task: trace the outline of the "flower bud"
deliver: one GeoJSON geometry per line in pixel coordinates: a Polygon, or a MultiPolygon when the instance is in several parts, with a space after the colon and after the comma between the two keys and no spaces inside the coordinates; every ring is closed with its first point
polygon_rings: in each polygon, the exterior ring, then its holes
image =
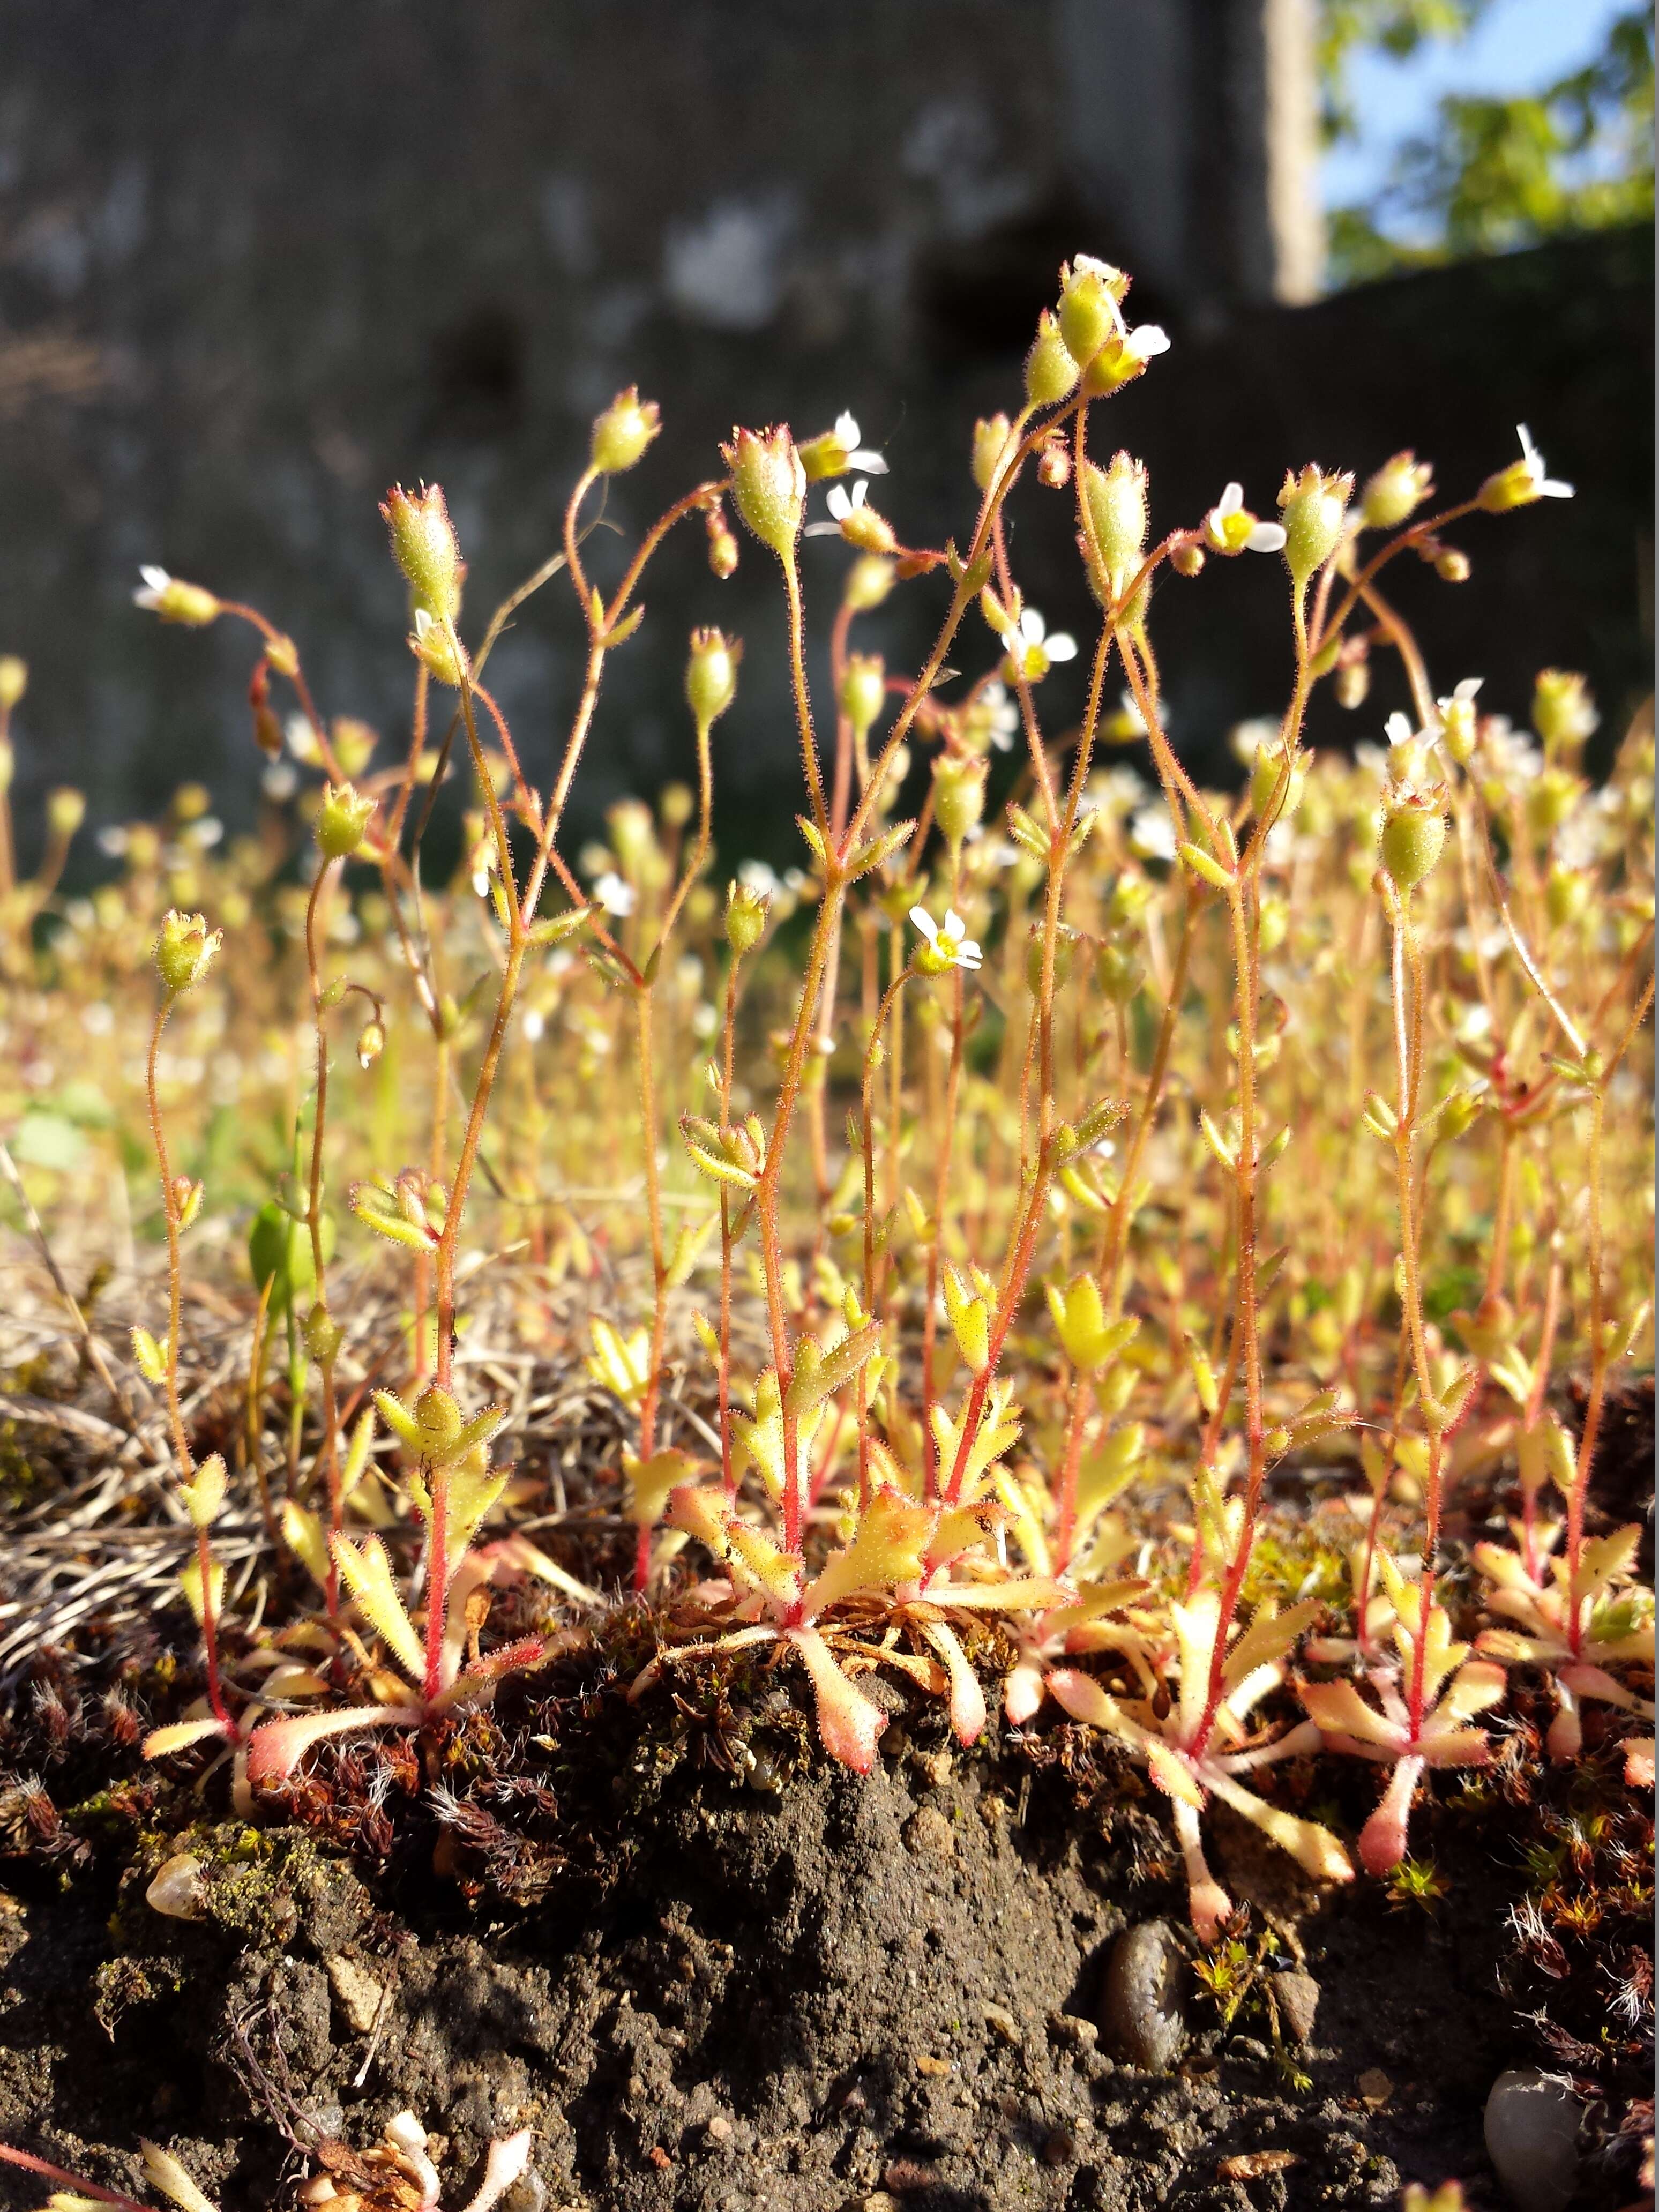
{"type": "Polygon", "coordinates": [[[672,830],[682,830],[690,821],[696,809],[696,799],[690,789],[684,783],[675,781],[665,786],[659,795],[658,805],[659,817],[664,825],[672,830]]]}
{"type": "Polygon", "coordinates": [[[8,714],[17,705],[26,692],[28,678],[27,664],[16,655],[0,655],[0,714],[8,714]]]}
{"type": "Polygon", "coordinates": [[[727,528],[722,527],[710,535],[708,545],[708,561],[711,572],[721,580],[728,580],[736,571],[739,560],[739,547],[735,537],[727,528]]]}
{"type": "Polygon", "coordinates": [[[214,594],[202,587],[174,579],[159,567],[145,566],[139,570],[143,581],[142,588],[133,593],[134,605],[156,614],[161,621],[194,627],[206,626],[216,620],[222,608],[214,594]]]}
{"type": "Polygon", "coordinates": [[[852,655],[848,659],[840,690],[839,705],[857,736],[866,734],[881,714],[886,700],[886,682],[884,659],[878,656],[852,655]]]}
{"type": "Polygon", "coordinates": [[[1056,439],[1044,446],[1039,456],[1037,469],[1039,481],[1048,489],[1062,489],[1069,483],[1072,473],[1072,456],[1065,445],[1056,439]]]}
{"type": "Polygon", "coordinates": [[[1407,893],[1427,878],[1437,862],[1445,842],[1447,824],[1437,800],[1414,794],[1392,802],[1384,812],[1380,837],[1381,864],[1398,890],[1407,893]]]}
{"type": "Polygon", "coordinates": [[[1109,338],[1120,333],[1123,325],[1118,306],[1127,288],[1121,272],[1088,257],[1079,257],[1076,264],[1062,270],[1057,320],[1061,340],[1079,370],[1091,361],[1109,338]]]}
{"type": "Polygon", "coordinates": [[[1285,556],[1294,582],[1300,589],[1335,550],[1340,538],[1345,512],[1352,488],[1352,477],[1346,473],[1327,476],[1311,463],[1297,477],[1288,471],[1278,498],[1285,533],[1285,556]]]}
{"type": "Polygon", "coordinates": [[[783,562],[793,559],[804,515],[806,486],[805,472],[787,424],[758,434],[742,428],[734,428],[732,442],[720,449],[731,474],[733,501],[745,526],[783,562]]]}
{"type": "Polygon", "coordinates": [[[1171,556],[1171,562],[1177,573],[1186,578],[1194,578],[1201,573],[1206,562],[1206,554],[1203,546],[1191,541],[1187,541],[1178,545],[1171,556]]]}
{"type": "Polygon", "coordinates": [[[1368,659],[1339,661],[1333,688],[1338,706],[1352,712],[1363,704],[1368,696],[1370,684],[1370,671],[1368,659]]]}
{"type": "Polygon", "coordinates": [[[198,984],[205,977],[222,942],[222,932],[209,933],[204,915],[172,909],[166,915],[155,949],[155,958],[161,982],[169,994],[177,994],[198,984]]]}
{"type": "Polygon", "coordinates": [[[383,1024],[378,1018],[372,1018],[360,1032],[356,1046],[356,1054],[360,1067],[367,1071],[377,1061],[384,1051],[386,1041],[386,1034],[383,1024]]]}
{"type": "Polygon", "coordinates": [[[718,629],[706,628],[692,632],[685,678],[685,696],[699,731],[706,731],[731,705],[735,695],[738,666],[743,652],[740,642],[727,640],[718,629]]]}
{"type": "Polygon", "coordinates": [[[312,1358],[325,1365],[337,1358],[344,1337],[343,1328],[334,1320],[325,1304],[319,1302],[313,1305],[306,1316],[301,1333],[306,1349],[312,1358]]]}
{"type": "Polygon", "coordinates": [[[411,495],[395,485],[380,507],[389,530],[392,555],[413,593],[417,625],[421,610],[440,623],[453,620],[459,615],[464,567],[441,488],[433,484],[411,495]]]}
{"type": "MultiPolygon", "coordinates": [[[[1062,925],[1056,932],[1054,961],[1054,982],[1056,992],[1066,987],[1072,979],[1076,948],[1079,940],[1079,933],[1062,925]]],[[[1041,992],[1043,960],[1044,928],[1041,923],[1033,923],[1029,929],[1026,959],[1026,981],[1034,997],[1041,992]]]]}
{"type": "Polygon", "coordinates": [[[469,666],[467,656],[449,627],[434,620],[425,605],[416,605],[414,617],[415,629],[409,640],[413,654],[435,680],[451,688],[459,689],[469,666]]]}
{"type": "Polygon", "coordinates": [[[985,795],[985,762],[966,760],[944,752],[936,758],[933,772],[934,816],[949,848],[955,852],[981,818],[985,795]]]}
{"type": "Polygon", "coordinates": [[[974,429],[972,452],[972,471],[976,486],[983,492],[989,489],[1010,440],[1012,426],[1006,414],[999,413],[992,417],[976,420],[974,429]]]}
{"type": "Polygon", "coordinates": [[[1525,793],[1525,811],[1529,829],[1540,839],[1553,834],[1571,811],[1584,787],[1581,781],[1565,769],[1547,767],[1528,784],[1525,793]]]}
{"type": "Polygon", "coordinates": [[[1567,869],[1558,863],[1550,869],[1545,890],[1547,912],[1552,926],[1559,929],[1579,921],[1588,907],[1593,881],[1586,872],[1567,869]]]}
{"type": "Polygon", "coordinates": [[[317,842],[325,860],[333,861],[347,859],[358,850],[377,803],[374,798],[361,796],[349,782],[325,787],[314,826],[317,842]]]}
{"type": "Polygon", "coordinates": [[[1040,319],[1037,334],[1025,361],[1024,384],[1028,401],[1035,408],[1046,408],[1064,400],[1075,387],[1080,370],[1066,346],[1054,313],[1045,310],[1040,319]]]}
{"type": "Polygon", "coordinates": [[[1432,491],[1432,464],[1418,462],[1413,453],[1408,449],[1395,454],[1369,478],[1361,495],[1361,514],[1365,527],[1386,530],[1400,526],[1432,491]]]}
{"type": "MultiPolygon", "coordinates": [[[[1265,812],[1279,785],[1285,770],[1285,752],[1276,738],[1272,744],[1263,744],[1255,753],[1252,774],[1250,796],[1252,811],[1259,819],[1265,812]]],[[[1278,819],[1287,820],[1293,817],[1300,803],[1306,776],[1305,764],[1298,763],[1292,769],[1278,819]]]]}
{"type": "Polygon", "coordinates": [[[1540,671],[1536,679],[1532,713],[1532,724],[1548,753],[1577,750],[1597,728],[1600,718],[1583,675],[1551,668],[1540,671]]]}
{"type": "Polygon", "coordinates": [[[741,957],[753,950],[763,935],[768,921],[769,901],[758,892],[734,880],[729,886],[724,927],[728,945],[734,954],[741,957]]]}
{"type": "Polygon", "coordinates": [[[1146,498],[1147,477],[1144,464],[1120,450],[1105,470],[1085,461],[1083,489],[1090,520],[1105,574],[1108,599],[1120,599],[1141,565],[1148,522],[1146,498]]]}
{"type": "Polygon", "coordinates": [[[1471,573],[1471,564],[1467,555],[1458,548],[1443,547],[1436,554],[1433,565],[1441,580],[1455,584],[1468,581],[1471,573]]]}
{"type": "Polygon", "coordinates": [[[853,564],[843,586],[842,604],[855,612],[867,612],[882,604],[891,592],[895,580],[895,567],[892,562],[876,555],[866,554],[853,564]]]}
{"type": "Polygon", "coordinates": [[[58,787],[49,792],[46,798],[46,816],[49,832],[54,841],[66,842],[73,837],[84,821],[87,805],[85,794],[72,787],[58,787]]]}
{"type": "Polygon", "coordinates": [[[593,422],[589,461],[594,472],[603,475],[627,471],[637,464],[660,428],[659,408],[654,402],[641,403],[635,386],[620,392],[593,422]]]}
{"type": "Polygon", "coordinates": [[[1097,961],[1097,976],[1102,994],[1115,1006],[1127,1007],[1138,992],[1145,977],[1145,966],[1133,952],[1110,940],[1103,946],[1097,961]]]}

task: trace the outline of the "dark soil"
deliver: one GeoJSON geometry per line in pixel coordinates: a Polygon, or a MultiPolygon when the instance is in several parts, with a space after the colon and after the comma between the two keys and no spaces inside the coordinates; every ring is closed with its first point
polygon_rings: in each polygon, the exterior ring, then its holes
{"type": "MultiPolygon", "coordinates": [[[[775,1692],[759,1789],[691,1754],[666,1764],[649,1720],[563,1840],[570,1853],[532,1907],[511,1907],[478,1869],[527,1862],[462,1817],[472,1797],[440,1797],[449,1820],[415,1819],[422,1847],[348,1856],[318,1840],[368,1773],[370,1798],[415,1778],[343,1754],[295,1808],[314,1825],[142,1834],[123,1873],[100,1852],[61,1885],[28,1863],[0,1922],[0,2136],[117,2185],[137,2184],[139,2136],[172,2143],[227,2212],[272,2203],[325,2138],[362,2148],[406,2106],[439,2137],[447,2203],[464,2203],[490,2136],[533,2125],[534,2165],[507,2211],[711,2212],[764,2207],[961,2209],[1391,2205],[1404,2179],[1463,2179],[1472,2207],[1499,2204],[1480,2142],[1486,2091],[1504,2066],[1539,2060],[1503,1915],[1518,1890],[1516,1808],[1501,1793],[1431,1814],[1443,1899],[1402,1907],[1373,1883],[1321,1899],[1239,1823],[1212,1830],[1224,1875],[1255,1905],[1247,1944],[1276,1923],[1283,1967],[1298,1946],[1321,1993],[1310,2048],[1277,2051],[1262,1981],[1249,1990],[1230,2031],[1189,1979],[1187,2050],[1172,2073],[1140,2072],[1107,2056],[1098,2028],[1104,1958],[1125,1924],[1182,1915],[1175,1860],[1155,1804],[1135,1774],[1071,1729],[963,1756],[914,1714],[908,1746],[864,1782],[796,1748],[799,1715],[775,1692]],[[143,1901],[158,1857],[184,1840],[204,1868],[201,1918],[164,1917],[143,1901]]],[[[1586,2166],[1585,2207],[1628,2202],[1635,2140],[1586,2166]]],[[[562,1715],[526,1700],[526,1725],[562,1715]]],[[[38,2199],[5,2177],[5,2201],[38,2199]]]]}

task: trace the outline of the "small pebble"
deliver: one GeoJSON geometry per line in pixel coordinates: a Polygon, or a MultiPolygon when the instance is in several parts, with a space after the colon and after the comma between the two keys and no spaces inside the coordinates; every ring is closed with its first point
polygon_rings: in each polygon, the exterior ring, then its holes
{"type": "Polygon", "coordinates": [[[384,1986],[381,1982],[349,1959],[338,1954],[327,1958],[324,1962],[330,1984],[349,2027],[357,2034],[368,2034],[377,2024],[384,1996],[384,1986]]]}
{"type": "Polygon", "coordinates": [[[1097,2041],[1100,2031],[1094,2021],[1076,2014],[1061,2012],[1050,2014],[1048,2022],[1051,2032],[1060,2039],[1084,2049],[1092,2049],[1097,2041]]]}
{"type": "Polygon", "coordinates": [[[902,1832],[908,1850],[915,1854],[941,1858],[953,1857],[956,1849],[956,1841],[951,1825],[947,1817],[934,1806],[924,1804],[905,1824],[902,1832]]]}
{"type": "Polygon", "coordinates": [[[161,1865],[146,1890],[146,1900],[152,1909],[162,1915],[191,1921],[204,1917],[204,1888],[202,1863],[192,1853],[176,1853],[161,1865]]]}
{"type": "Polygon", "coordinates": [[[1022,2040],[1019,2025],[1012,2013],[1000,2005],[988,2004],[983,2008],[985,2021],[999,2039],[1010,2045],[1017,2045],[1022,2040]]]}
{"type": "Polygon", "coordinates": [[[1300,1971],[1290,1971],[1273,1977],[1270,1984],[1284,2025],[1298,2045],[1311,2044],[1320,1994],[1319,1984],[1312,1976],[1300,1971]]]}
{"type": "Polygon", "coordinates": [[[732,2124],[729,2118],[718,2113],[710,2117],[704,2124],[704,2139],[710,2148],[722,2147],[731,2140],[733,2131],[732,2124]]]}
{"type": "Polygon", "coordinates": [[[1114,1943],[1108,1964],[1102,2006],[1101,2033],[1103,2044],[1111,2056],[1146,2070],[1165,2071],[1173,2066],[1185,2043],[1186,2029],[1182,2004],[1188,1975],[1188,1961],[1170,1926],[1155,1920],[1123,1932],[1114,1943]]]}
{"type": "Polygon", "coordinates": [[[1516,2212],[1562,2212],[1573,2196],[1577,2177],[1580,2109],[1577,2100],[1562,2082],[1531,2069],[1506,2071],[1495,2081],[1485,2107],[1484,2132],[1488,2154],[1516,2212]]]}

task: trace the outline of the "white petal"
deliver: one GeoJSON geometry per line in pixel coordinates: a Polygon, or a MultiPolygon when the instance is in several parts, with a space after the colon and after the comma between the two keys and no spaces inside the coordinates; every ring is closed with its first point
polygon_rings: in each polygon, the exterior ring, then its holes
{"type": "Polygon", "coordinates": [[[1285,532],[1283,526],[1275,522],[1263,520],[1256,523],[1245,541],[1246,550],[1268,553],[1280,551],[1285,544],[1285,532]]]}
{"type": "Polygon", "coordinates": [[[851,505],[854,509],[862,507],[866,503],[868,494],[868,483],[860,478],[853,484],[851,494],[851,505]]]}
{"type": "Polygon", "coordinates": [[[890,465],[883,454],[872,449],[856,449],[849,453],[848,465],[849,469],[863,471],[870,474],[886,474],[890,465]]]}
{"type": "Polygon", "coordinates": [[[843,410],[836,419],[832,434],[836,442],[850,452],[859,445],[860,434],[860,427],[856,419],[850,411],[843,410]]]}
{"type": "Polygon", "coordinates": [[[836,482],[830,489],[827,501],[829,514],[839,522],[846,519],[851,513],[853,502],[844,484],[836,482]]]}
{"type": "Polygon", "coordinates": [[[1575,496],[1575,489],[1571,484],[1558,480],[1544,478],[1539,481],[1537,487],[1540,497],[1570,498],[1575,496]]]}
{"type": "Polygon", "coordinates": [[[956,953],[956,965],[964,969],[975,970],[981,965],[982,955],[980,945],[975,940],[965,940],[957,946],[956,953]]]}
{"type": "Polygon", "coordinates": [[[1483,685],[1484,678],[1477,677],[1462,678],[1455,686],[1452,698],[1462,701],[1474,699],[1483,685]]]}
{"type": "Polygon", "coordinates": [[[147,564],[141,566],[140,574],[144,584],[153,592],[158,592],[166,589],[172,580],[167,571],[158,566],[147,564]]]}
{"type": "Polygon", "coordinates": [[[1045,621],[1040,611],[1034,607],[1026,607],[1019,617],[1018,627],[1019,636],[1028,644],[1039,644],[1042,642],[1046,631],[1045,621]]]}
{"type": "Polygon", "coordinates": [[[1127,351],[1143,361],[1162,355],[1170,349],[1171,342],[1166,331],[1159,325],[1139,325],[1128,333],[1125,344],[1127,351]]]}
{"type": "Polygon", "coordinates": [[[939,935],[938,926],[924,908],[919,905],[909,909],[908,919],[931,945],[937,943],[939,935]]]}
{"type": "Polygon", "coordinates": [[[1404,713],[1396,711],[1389,715],[1385,725],[1385,735],[1391,748],[1411,743],[1413,732],[1410,720],[1404,713]]]}
{"type": "Polygon", "coordinates": [[[958,945],[965,939],[965,925],[954,909],[947,909],[944,920],[943,927],[945,937],[958,945]]]}
{"type": "Polygon", "coordinates": [[[1048,636],[1044,642],[1044,649],[1049,660],[1054,663],[1062,663],[1074,659],[1078,652],[1077,641],[1071,635],[1061,632],[1048,636]]]}
{"type": "Polygon", "coordinates": [[[1224,489],[1224,492],[1212,512],[1217,517],[1223,518],[1243,509],[1243,497],[1242,483],[1237,481],[1230,481],[1224,489]]]}
{"type": "Polygon", "coordinates": [[[1534,444],[1528,428],[1523,422],[1516,426],[1516,433],[1522,447],[1524,459],[1530,464],[1537,463],[1541,467],[1541,460],[1534,444]]]}

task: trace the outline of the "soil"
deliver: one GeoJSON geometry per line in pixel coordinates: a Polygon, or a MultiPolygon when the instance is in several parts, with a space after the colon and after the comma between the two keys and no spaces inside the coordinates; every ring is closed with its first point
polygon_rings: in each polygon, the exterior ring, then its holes
{"type": "MultiPolygon", "coordinates": [[[[227,1773],[195,1754],[144,1768],[137,1714],[161,1720],[197,1692],[187,1615],[41,1652],[0,1734],[0,2136],[106,2185],[142,2191],[141,2136],[172,2147],[225,2212],[289,2203],[305,2172],[341,2172],[406,2107],[431,2130],[447,2206],[465,2203],[492,2136],[532,2127],[532,2161],[504,2212],[1088,2212],[1393,2206],[1404,2182],[1460,2179],[1473,2212],[1504,2203],[1481,2140],[1486,2095],[1505,2068],[1543,2065],[1571,2079],[1584,2103],[1577,2212],[1632,2205],[1651,2110],[1650,1810],[1622,1784],[1622,1715],[1587,1709],[1587,1757],[1569,1771],[1540,1762],[1544,1711],[1518,1685],[1494,1769],[1437,1784],[1413,1821],[1422,1895],[1370,1881],[1323,1893],[1222,1808],[1206,1817],[1214,1865],[1240,1905],[1233,2009],[1201,1981],[1165,1804],[1131,1764],[1050,1707],[1024,1733],[997,1719],[997,1632],[975,1650],[994,1717],[971,1754],[954,1745],[938,1704],[872,1673],[861,1680],[894,1712],[874,1773],[862,1780],[823,1759],[799,1678],[756,1658],[680,1664],[636,1703],[625,1689],[657,1647],[659,1618],[624,1606],[597,1632],[566,1628],[558,1657],[424,1751],[392,1736],[325,1747],[252,1823],[230,1818],[227,1773]],[[1126,2063],[1103,2011],[1108,1956],[1124,1929],[1158,1921],[1182,1942],[1181,2055],[1164,2071],[1126,2063]],[[167,1916],[145,1900],[159,1866],[185,1850],[199,1866],[194,1918],[167,1916]],[[1318,2005],[1306,2046],[1293,2038],[1312,1980],[1318,2005]]],[[[1352,1838],[1372,1804],[1376,1777],[1355,1760],[1272,1769],[1272,1792],[1352,1838]]],[[[39,2203],[43,2185],[0,2167],[0,2205],[39,2203]]],[[[491,1635],[545,1626],[505,1599],[491,1635]]]]}

